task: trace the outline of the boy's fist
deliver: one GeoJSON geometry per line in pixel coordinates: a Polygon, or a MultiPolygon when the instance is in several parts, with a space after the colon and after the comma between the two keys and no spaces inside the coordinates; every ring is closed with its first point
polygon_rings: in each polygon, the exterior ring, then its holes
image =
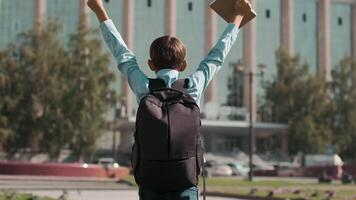
{"type": "Polygon", "coordinates": [[[88,0],[87,3],[88,7],[96,14],[99,21],[102,22],[110,18],[108,16],[107,14],[102,0],[88,0]]]}
{"type": "Polygon", "coordinates": [[[88,7],[94,12],[96,13],[102,11],[104,7],[103,2],[102,0],[88,0],[87,3],[88,7]]]}
{"type": "Polygon", "coordinates": [[[238,16],[244,16],[246,15],[251,11],[252,7],[251,2],[250,4],[249,0],[238,0],[235,5],[235,14],[238,16]]]}

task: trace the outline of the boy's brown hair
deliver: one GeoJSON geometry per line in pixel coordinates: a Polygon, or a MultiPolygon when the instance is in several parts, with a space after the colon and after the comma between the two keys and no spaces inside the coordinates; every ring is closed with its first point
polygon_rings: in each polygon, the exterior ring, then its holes
{"type": "Polygon", "coordinates": [[[150,47],[150,57],[154,65],[159,69],[177,69],[182,65],[185,60],[186,54],[186,49],[183,43],[177,38],[169,36],[163,36],[153,41],[150,47]]]}

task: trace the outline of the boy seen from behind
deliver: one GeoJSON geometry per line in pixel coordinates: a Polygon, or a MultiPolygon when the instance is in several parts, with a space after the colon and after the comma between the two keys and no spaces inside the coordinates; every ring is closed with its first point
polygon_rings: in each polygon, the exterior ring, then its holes
{"type": "Polygon", "coordinates": [[[196,71],[185,79],[179,79],[180,72],[184,71],[187,67],[186,54],[186,49],[184,45],[178,38],[167,36],[157,38],[151,45],[149,53],[148,67],[156,73],[157,79],[149,79],[139,68],[135,56],[127,47],[120,34],[106,12],[102,0],[88,0],[88,5],[96,15],[100,23],[100,28],[105,41],[117,62],[119,71],[127,77],[131,89],[135,95],[139,106],[136,120],[135,143],[133,147],[132,164],[136,182],[138,183],[140,200],[169,199],[198,200],[198,178],[203,163],[202,146],[199,133],[200,125],[200,113],[199,108],[201,97],[215,74],[220,70],[225,59],[236,39],[239,32],[239,27],[243,18],[251,9],[251,4],[246,0],[237,1],[235,8],[237,17],[234,23],[229,23],[219,39],[206,58],[202,60],[196,71]]]}

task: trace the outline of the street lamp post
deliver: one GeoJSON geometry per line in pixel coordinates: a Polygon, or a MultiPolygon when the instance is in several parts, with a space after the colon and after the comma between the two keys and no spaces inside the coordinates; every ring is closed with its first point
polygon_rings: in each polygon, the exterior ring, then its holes
{"type": "Polygon", "coordinates": [[[261,76],[261,78],[264,74],[264,70],[267,66],[263,64],[258,65],[259,68],[261,72],[259,73],[255,73],[251,70],[250,72],[246,73],[245,72],[245,66],[241,63],[240,59],[236,65],[237,70],[243,73],[244,76],[248,76],[249,82],[249,170],[249,178],[248,176],[249,181],[253,181],[254,172],[253,167],[253,163],[254,143],[255,136],[254,132],[253,121],[253,114],[252,116],[253,108],[253,100],[252,102],[253,96],[253,85],[254,77],[257,76],[261,76]]]}
{"type": "Polygon", "coordinates": [[[254,74],[252,71],[247,74],[249,77],[249,117],[249,167],[250,171],[249,172],[249,181],[253,181],[253,159],[254,145],[254,141],[255,135],[254,137],[253,122],[253,114],[252,116],[253,108],[253,104],[252,100],[253,96],[253,80],[254,74]]]}

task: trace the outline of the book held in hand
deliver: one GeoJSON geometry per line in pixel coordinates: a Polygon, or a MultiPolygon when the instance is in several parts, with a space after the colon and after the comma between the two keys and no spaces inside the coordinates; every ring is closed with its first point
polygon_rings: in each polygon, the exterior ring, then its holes
{"type": "MultiPolygon", "coordinates": [[[[210,8],[214,10],[217,14],[223,18],[226,22],[231,23],[235,22],[236,17],[237,17],[235,13],[235,5],[238,0],[214,0],[214,1],[210,3],[210,8]]],[[[239,28],[243,27],[245,25],[257,16],[256,12],[251,9],[243,18],[239,28]]]]}

